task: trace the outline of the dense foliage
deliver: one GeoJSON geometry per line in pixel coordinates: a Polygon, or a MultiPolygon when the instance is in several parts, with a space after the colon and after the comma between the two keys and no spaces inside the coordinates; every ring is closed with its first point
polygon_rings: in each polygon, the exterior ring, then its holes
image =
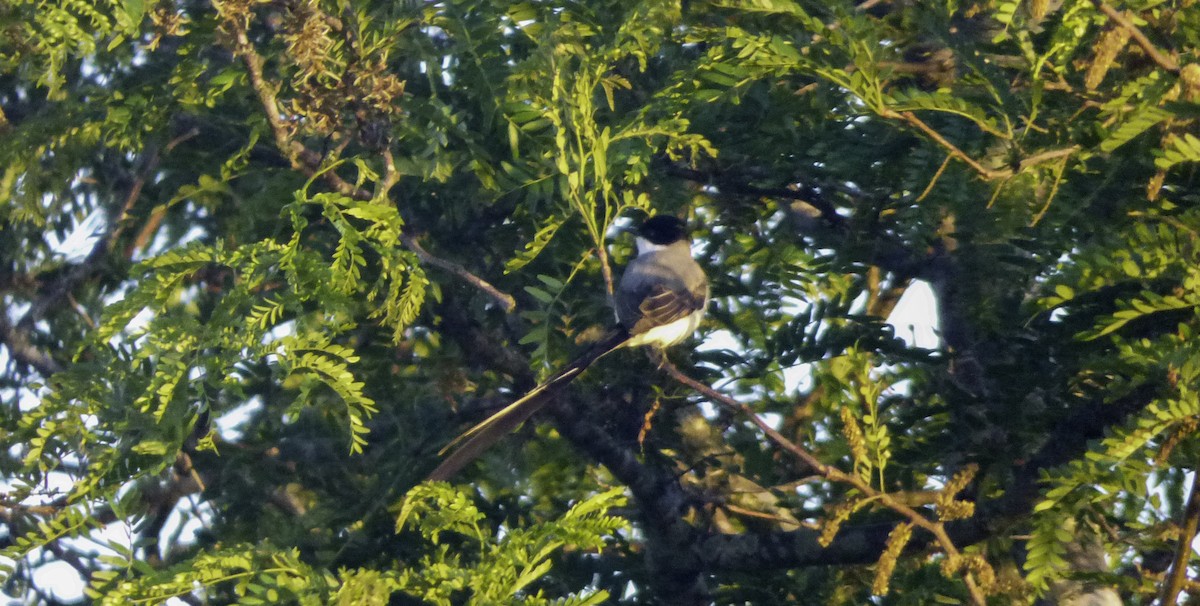
{"type": "Polygon", "coordinates": [[[513,2],[494,0],[19,0],[0,6],[0,360],[1,576],[6,594],[32,602],[71,599],[74,576],[96,603],[491,604],[495,603],[1010,604],[1091,599],[1132,604],[1200,597],[1193,541],[1200,518],[1200,493],[1190,481],[1200,456],[1200,175],[1200,6],[1193,0],[947,0],[943,2],[764,0],[513,2]],[[568,360],[613,317],[606,297],[632,246],[614,227],[653,212],[688,216],[714,294],[708,317],[694,340],[658,368],[639,351],[616,352],[583,376],[546,412],[461,475],[462,485],[421,484],[445,442],[568,360]],[[921,348],[885,321],[904,293],[919,284],[934,293],[939,345],[921,348]]]}

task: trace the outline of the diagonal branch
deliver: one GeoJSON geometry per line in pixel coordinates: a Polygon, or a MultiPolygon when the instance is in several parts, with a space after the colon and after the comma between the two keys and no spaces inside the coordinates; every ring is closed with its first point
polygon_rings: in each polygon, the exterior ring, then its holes
{"type": "Polygon", "coordinates": [[[401,243],[415,254],[425,263],[439,268],[455,276],[493,298],[505,312],[510,312],[515,309],[516,303],[513,297],[472,273],[460,264],[435,256],[425,250],[410,233],[403,232],[399,235],[401,243]]]}
{"type": "Polygon", "coordinates": [[[1179,72],[1180,66],[1175,59],[1159,50],[1137,26],[1124,14],[1110,6],[1103,0],[1092,0],[1098,9],[1113,21],[1129,32],[1131,36],[1155,63],[1164,69],[1173,72],[1179,72]]]}
{"type": "MultiPolygon", "coordinates": [[[[1154,397],[1153,388],[1142,387],[1120,400],[1103,406],[1084,406],[1076,413],[1064,419],[1050,431],[1043,447],[1025,462],[1014,466],[1011,471],[1011,479],[1000,496],[978,501],[974,517],[946,523],[946,532],[956,545],[971,545],[1004,532],[1012,522],[1028,516],[1038,495],[1043,471],[1064,464],[1087,450],[1088,442],[1104,434],[1107,428],[1120,423],[1154,397]]],[[[826,547],[818,544],[817,533],[810,530],[732,535],[712,535],[702,538],[701,558],[707,570],[754,571],[848,564],[869,564],[878,558],[895,523],[848,526],[841,528],[833,542],[826,547]]],[[[933,540],[927,535],[913,535],[907,550],[921,549],[933,540]]]]}
{"type": "Polygon", "coordinates": [[[1165,605],[1176,604],[1178,596],[1182,590],[1187,579],[1188,563],[1192,554],[1192,543],[1200,527],[1200,483],[1200,479],[1193,477],[1193,485],[1185,509],[1183,522],[1177,542],[1176,553],[1167,582],[1163,586],[1162,596],[1159,603],[1165,605]]]}
{"type": "Polygon", "coordinates": [[[48,285],[18,323],[17,328],[24,331],[31,331],[35,323],[44,317],[48,311],[71,293],[74,288],[94,273],[110,252],[128,225],[128,215],[138,200],[147,181],[153,178],[161,159],[161,153],[168,153],[181,143],[197,135],[199,130],[192,129],[167,143],[162,152],[155,146],[149,146],[118,210],[109,214],[106,226],[85,258],[52,283],[48,285]]]}
{"type": "Polygon", "coordinates": [[[0,343],[6,346],[12,359],[33,368],[45,378],[63,370],[62,366],[48,354],[30,343],[28,331],[17,328],[11,324],[5,311],[0,310],[0,343]]]}
{"type": "MultiPolygon", "coordinates": [[[[11,324],[6,313],[0,313],[0,342],[7,345],[14,359],[33,368],[46,377],[63,370],[62,366],[47,353],[32,345],[30,338],[36,323],[65,298],[69,299],[71,293],[79,284],[88,279],[105,260],[128,225],[128,214],[139,199],[146,182],[154,176],[161,158],[160,150],[150,145],[129,186],[119,209],[109,213],[104,231],[98,236],[92,248],[82,261],[72,266],[56,279],[45,286],[16,325],[11,324]]],[[[198,131],[194,129],[168,142],[163,151],[168,153],[181,143],[197,135],[198,131]]]]}
{"type": "Polygon", "coordinates": [[[919,118],[912,112],[896,112],[886,108],[880,115],[885,118],[900,120],[915,127],[949,152],[952,157],[956,158],[964,163],[987,180],[1005,179],[1013,176],[1032,166],[1053,160],[1070,156],[1081,149],[1077,145],[1045,151],[1023,159],[1017,164],[1016,168],[994,169],[986,168],[919,118]]]}

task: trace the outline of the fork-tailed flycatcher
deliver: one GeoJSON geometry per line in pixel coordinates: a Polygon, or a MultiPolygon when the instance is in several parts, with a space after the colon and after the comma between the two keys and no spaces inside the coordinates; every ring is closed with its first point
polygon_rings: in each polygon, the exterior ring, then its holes
{"type": "Polygon", "coordinates": [[[665,348],[686,339],[697,327],[705,311],[709,295],[707,279],[702,269],[691,256],[690,243],[684,222],[673,216],[660,215],[647,219],[637,230],[637,256],[627,265],[614,296],[618,324],[570,364],[519,399],[460,435],[440,452],[454,451],[429,475],[429,480],[446,480],[547,404],[554,395],[601,357],[622,347],[645,345],[665,348]]]}

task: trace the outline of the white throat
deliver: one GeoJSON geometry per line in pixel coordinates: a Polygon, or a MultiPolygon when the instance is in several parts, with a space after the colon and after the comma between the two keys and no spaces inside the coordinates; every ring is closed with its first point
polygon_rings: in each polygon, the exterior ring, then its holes
{"type": "Polygon", "coordinates": [[[668,245],[657,244],[652,242],[641,236],[636,236],[636,244],[638,255],[642,255],[654,252],[665,250],[668,245]]]}

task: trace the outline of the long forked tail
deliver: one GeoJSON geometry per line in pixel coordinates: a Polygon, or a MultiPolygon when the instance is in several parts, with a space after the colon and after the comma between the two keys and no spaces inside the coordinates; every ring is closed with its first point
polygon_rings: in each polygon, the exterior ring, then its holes
{"type": "Polygon", "coordinates": [[[624,345],[629,340],[629,332],[621,327],[609,331],[601,340],[591,346],[581,355],[557,373],[522,397],[461,434],[438,453],[442,454],[454,449],[426,478],[433,481],[446,481],[489,448],[500,439],[514,430],[522,423],[552,400],[554,396],[597,360],[624,345]]]}

